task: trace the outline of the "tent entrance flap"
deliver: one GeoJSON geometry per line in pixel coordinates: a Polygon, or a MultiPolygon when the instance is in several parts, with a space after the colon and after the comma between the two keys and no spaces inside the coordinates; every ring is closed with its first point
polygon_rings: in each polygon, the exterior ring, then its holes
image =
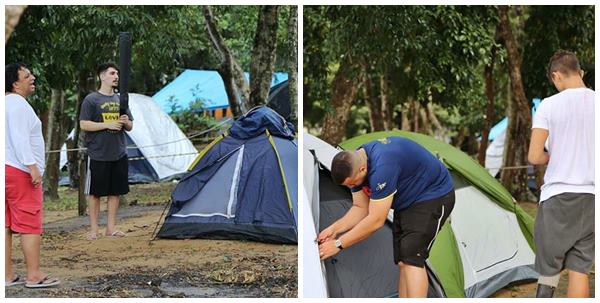
{"type": "Polygon", "coordinates": [[[459,246],[459,250],[466,255],[462,262],[468,261],[470,264],[463,264],[469,266],[477,275],[496,266],[501,267],[503,262],[507,262],[513,259],[517,254],[519,247],[517,240],[517,235],[513,225],[509,217],[509,213],[494,203],[487,202],[488,198],[479,191],[473,187],[467,187],[456,190],[456,200],[455,211],[452,212],[451,217],[452,222],[460,222],[463,224],[453,224],[452,227],[459,246]],[[482,254],[481,251],[494,251],[494,254],[482,254]],[[509,232],[501,233],[495,233],[496,230],[506,230],[509,232]]]}
{"type": "MultiPolygon", "coordinates": [[[[368,238],[352,247],[352,249],[344,250],[333,257],[325,261],[326,274],[329,297],[384,297],[393,296],[397,291],[399,274],[398,269],[394,264],[392,246],[392,232],[390,226],[386,225],[368,238]]],[[[353,206],[350,193],[334,183],[331,179],[325,176],[326,172],[320,171],[319,182],[320,192],[322,193],[319,210],[320,220],[319,224],[320,228],[325,228],[343,216],[353,206]]]]}
{"type": "Polygon", "coordinates": [[[244,151],[244,145],[226,159],[225,162],[214,175],[191,200],[187,201],[177,213],[171,215],[175,217],[190,217],[194,216],[203,217],[209,217],[217,215],[227,218],[234,218],[237,204],[237,194],[239,182],[239,177],[243,159],[244,151]],[[207,203],[195,203],[203,201],[207,203]]]}

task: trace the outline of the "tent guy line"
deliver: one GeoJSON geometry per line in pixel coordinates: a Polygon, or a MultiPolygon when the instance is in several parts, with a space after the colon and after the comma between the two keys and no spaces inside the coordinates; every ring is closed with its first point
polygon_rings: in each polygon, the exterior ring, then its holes
{"type": "MultiPolygon", "coordinates": [[[[157,144],[142,146],[133,145],[127,146],[127,149],[138,149],[166,145],[176,143],[181,141],[188,140],[207,133],[220,127],[225,124],[231,120],[231,118],[227,118],[229,119],[223,121],[216,125],[206,130],[199,132],[188,137],[172,141],[157,144]]],[[[80,148],[76,148],[63,150],[51,150],[46,152],[46,154],[54,153],[64,151],[68,152],[75,151],[84,151],[88,149],[84,147],[80,148]]]]}

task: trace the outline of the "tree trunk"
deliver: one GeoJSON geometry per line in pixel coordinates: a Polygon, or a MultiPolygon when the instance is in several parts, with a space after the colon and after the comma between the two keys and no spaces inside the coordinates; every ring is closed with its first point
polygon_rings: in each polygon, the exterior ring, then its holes
{"type": "Polygon", "coordinates": [[[219,31],[210,6],[203,6],[203,12],[205,19],[206,31],[211,42],[214,48],[220,57],[221,61],[218,71],[224,83],[226,92],[228,97],[228,101],[233,114],[236,118],[249,110],[249,87],[244,75],[243,71],[233,56],[230,50],[225,43],[219,31]]]}
{"type": "Polygon", "coordinates": [[[462,148],[461,148],[464,143],[466,139],[466,128],[464,127],[460,127],[458,131],[458,133],[455,137],[453,141],[453,144],[457,149],[462,150],[462,148]]]}
{"type": "Polygon", "coordinates": [[[420,104],[419,102],[415,100],[411,100],[411,108],[410,112],[412,121],[411,126],[411,131],[414,132],[418,132],[420,128],[419,119],[420,104]]]}
{"type": "MultiPolygon", "coordinates": [[[[74,136],[66,140],[67,149],[75,149],[83,146],[84,145],[78,146],[78,140],[80,133],[79,118],[81,107],[83,100],[87,94],[90,86],[88,82],[88,75],[85,71],[81,71],[78,77],[78,96],[75,107],[76,110],[73,131],[74,129],[74,136]]],[[[71,188],[78,188],[80,183],[79,166],[79,151],[67,151],[68,164],[68,168],[71,188]]]]}
{"type": "MultiPolygon", "coordinates": [[[[79,176],[83,177],[78,188],[78,216],[82,216],[86,215],[87,202],[86,198],[85,189],[85,181],[87,170],[87,152],[79,152],[78,155],[78,168],[77,166],[79,176]]],[[[79,145],[83,147],[83,133],[79,133],[79,145]]]]}
{"type": "Polygon", "coordinates": [[[5,8],[5,44],[6,44],[12,33],[18,24],[21,17],[23,13],[27,6],[28,5],[6,5],[5,8]]]}
{"type": "Polygon", "coordinates": [[[288,83],[290,99],[290,120],[296,127],[298,130],[298,118],[297,114],[298,108],[298,100],[297,75],[298,59],[297,44],[298,40],[297,21],[298,15],[297,6],[293,5],[290,8],[288,23],[288,40],[290,52],[290,58],[287,65],[288,75],[288,83]]]}
{"type": "Polygon", "coordinates": [[[48,126],[49,122],[50,110],[51,109],[47,108],[45,109],[39,113],[39,118],[42,124],[42,133],[44,142],[48,142],[48,126]]]}
{"type": "Polygon", "coordinates": [[[488,102],[486,108],[485,125],[482,134],[478,152],[478,160],[481,166],[485,166],[485,162],[486,152],[488,145],[488,139],[491,127],[494,120],[494,89],[493,74],[495,59],[495,47],[492,47],[490,64],[484,68],[485,86],[486,95],[488,102]]]}
{"type": "Polygon", "coordinates": [[[278,24],[279,6],[264,5],[260,7],[260,10],[255,34],[250,67],[250,107],[260,106],[265,105],[267,100],[274,68],[277,37],[278,24]]]}
{"type": "Polygon", "coordinates": [[[427,106],[426,107],[426,111],[428,115],[428,118],[431,123],[435,128],[435,132],[434,133],[437,138],[441,140],[445,139],[445,130],[444,128],[439,121],[434,111],[433,104],[432,102],[428,102],[427,106]]]}
{"type": "Polygon", "coordinates": [[[408,101],[408,106],[407,104],[403,104],[400,117],[400,121],[399,125],[401,130],[410,131],[411,131],[411,126],[409,117],[412,109],[412,101],[408,101]]]}
{"type": "MultiPolygon", "coordinates": [[[[57,89],[52,89],[50,109],[49,110],[49,121],[47,129],[47,137],[46,152],[51,151],[60,150],[64,137],[60,137],[63,133],[61,127],[62,115],[64,111],[64,94],[63,90],[57,89]]],[[[59,165],[60,161],[60,153],[58,152],[46,153],[46,168],[44,176],[44,198],[52,200],[59,200],[58,189],[58,185],[60,169],[59,165]]]]}
{"type": "Polygon", "coordinates": [[[345,57],[333,79],[332,84],[332,97],[331,106],[324,118],[322,133],[321,138],[332,145],[336,145],[341,142],[345,134],[346,125],[350,112],[351,107],[356,97],[358,90],[358,84],[355,75],[352,74],[355,68],[351,60],[347,57],[345,57]]]}
{"type": "MultiPolygon", "coordinates": [[[[87,170],[87,151],[75,151],[70,153],[71,157],[69,164],[69,171],[71,179],[71,186],[73,187],[78,186],[78,215],[82,216],[86,214],[87,200],[84,192],[85,188],[85,181],[87,170]]],[[[78,98],[76,106],[76,114],[74,132],[74,136],[70,143],[67,144],[68,148],[82,148],[85,146],[84,139],[85,133],[80,130],[79,121],[79,117],[83,100],[88,93],[94,89],[94,81],[88,81],[89,77],[88,78],[89,73],[82,71],[79,75],[78,98]]]]}
{"type": "Polygon", "coordinates": [[[378,84],[379,76],[375,70],[371,68],[369,63],[367,62],[364,67],[364,75],[363,80],[365,91],[365,97],[369,110],[370,122],[372,131],[383,131],[384,127],[382,113],[382,105],[378,89],[380,87],[376,83],[378,84]]]}
{"type": "MultiPolygon", "coordinates": [[[[530,136],[531,119],[529,106],[525,95],[521,77],[521,73],[520,69],[521,59],[518,49],[517,42],[513,34],[509,19],[507,6],[498,6],[500,20],[499,27],[500,35],[504,41],[505,47],[507,52],[511,92],[511,96],[509,108],[509,119],[505,144],[505,154],[503,167],[519,166],[527,164],[527,153],[530,136]]],[[[519,200],[524,200],[529,199],[530,193],[527,187],[527,171],[524,169],[504,169],[501,173],[501,183],[519,200]]]]}
{"type": "Polygon", "coordinates": [[[380,87],[381,105],[381,109],[383,126],[384,130],[391,130],[393,127],[393,110],[392,105],[389,99],[389,87],[387,78],[387,74],[385,72],[380,76],[379,83],[380,87]]]}
{"type": "Polygon", "coordinates": [[[423,133],[428,135],[431,136],[434,134],[433,131],[431,124],[429,120],[429,116],[428,114],[425,106],[422,106],[419,111],[419,116],[421,128],[418,133],[423,133]]]}

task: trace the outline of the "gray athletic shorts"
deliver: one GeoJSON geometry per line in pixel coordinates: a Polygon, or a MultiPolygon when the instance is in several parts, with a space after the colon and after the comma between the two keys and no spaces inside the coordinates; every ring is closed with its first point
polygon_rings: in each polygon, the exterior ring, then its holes
{"type": "Polygon", "coordinates": [[[590,271],[594,261],[595,245],[594,234],[594,201],[595,195],[586,193],[564,193],[552,197],[540,204],[534,225],[534,236],[536,247],[535,270],[543,276],[552,276],[560,273],[563,269],[567,269],[586,274],[590,271]]]}

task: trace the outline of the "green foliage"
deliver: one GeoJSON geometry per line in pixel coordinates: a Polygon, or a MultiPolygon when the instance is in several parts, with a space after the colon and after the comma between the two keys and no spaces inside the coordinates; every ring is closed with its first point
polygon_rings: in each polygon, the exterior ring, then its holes
{"type": "Polygon", "coordinates": [[[554,86],[549,81],[546,76],[548,60],[556,50],[563,49],[575,52],[586,75],[584,79],[589,87],[594,88],[594,62],[595,58],[594,41],[594,23],[595,15],[593,6],[532,6],[529,10],[529,17],[526,21],[524,28],[525,42],[522,47],[523,58],[522,75],[527,97],[531,98],[538,97],[544,98],[557,92],[554,86]]]}
{"type": "Polygon", "coordinates": [[[202,20],[194,7],[181,6],[30,6],[25,12],[6,46],[6,62],[24,61],[31,65],[38,80],[37,92],[33,97],[35,110],[44,111],[50,102],[50,91],[52,87],[68,91],[67,99],[71,101],[67,106],[68,112],[74,114],[74,102],[80,89],[78,80],[82,75],[86,78],[94,78],[97,65],[106,61],[118,62],[118,33],[122,31],[131,32],[133,37],[132,56],[131,91],[151,95],[163,86],[165,75],[174,75],[183,62],[178,62],[179,58],[206,47],[202,26],[202,20]]]}
{"type": "Polygon", "coordinates": [[[177,124],[179,128],[184,130],[189,134],[205,130],[217,125],[218,122],[210,116],[205,115],[206,105],[206,101],[200,97],[200,92],[197,85],[192,94],[196,99],[190,103],[188,110],[182,110],[178,103],[177,99],[172,96],[169,97],[170,111],[169,115],[177,124]]]}
{"type": "MultiPolygon", "coordinates": [[[[238,63],[245,71],[249,70],[251,58],[251,54],[258,18],[259,10],[259,6],[213,6],[213,12],[217,20],[219,28],[227,46],[231,49],[238,63]]],[[[287,48],[287,22],[289,15],[289,6],[283,6],[280,10],[276,56],[275,71],[285,71],[286,63],[289,59],[289,51],[287,48]]],[[[212,54],[216,58],[216,54],[212,54]]]]}
{"type": "MultiPolygon", "coordinates": [[[[79,77],[94,79],[97,65],[106,61],[118,62],[118,33],[124,31],[131,32],[133,39],[130,91],[148,95],[152,95],[178,75],[183,68],[216,69],[220,62],[206,36],[203,16],[199,6],[29,6],[25,11],[6,46],[6,62],[25,61],[37,77],[37,92],[31,99],[37,112],[44,112],[49,107],[51,87],[66,90],[69,103],[67,107],[69,113],[74,114],[74,106],[79,90],[79,77]]],[[[243,68],[248,69],[258,13],[258,6],[220,6],[213,8],[224,38],[243,68]]],[[[284,70],[287,58],[284,40],[288,38],[285,32],[289,7],[284,7],[280,16],[280,37],[276,70],[284,70]]]]}
{"type": "MultiPolygon", "coordinates": [[[[390,77],[390,100],[396,104],[403,104],[413,99],[425,104],[430,101],[448,107],[456,107],[458,111],[467,114],[472,113],[473,102],[480,105],[485,103],[483,80],[483,66],[489,63],[491,48],[496,45],[494,37],[496,16],[493,7],[413,6],[390,7],[386,6],[336,6],[332,7],[305,7],[304,28],[304,45],[305,121],[311,125],[319,124],[323,110],[329,110],[328,105],[331,95],[329,86],[331,77],[335,72],[334,68],[344,56],[349,56],[379,74],[384,73],[390,77]]],[[[350,137],[356,134],[348,133],[350,137]]]]}
{"type": "MultiPolygon", "coordinates": [[[[503,46],[496,36],[496,27],[498,23],[497,8],[493,6],[304,6],[304,124],[310,128],[320,128],[326,111],[331,111],[331,82],[343,58],[351,57],[359,72],[387,76],[389,80],[389,99],[395,109],[395,122],[401,110],[414,99],[424,105],[433,101],[439,119],[450,135],[466,126],[472,136],[480,135],[484,125],[486,103],[484,69],[491,61],[492,48],[496,50],[493,76],[495,89],[495,123],[504,117],[509,96],[506,63],[506,53],[503,46]]],[[[519,6],[519,15],[513,19],[516,36],[522,44],[523,64],[522,68],[523,80],[528,98],[549,96],[554,89],[546,79],[545,68],[549,57],[558,48],[570,49],[576,52],[589,77],[585,83],[593,83],[594,49],[594,8],[589,6],[558,7],[554,6],[519,6]]],[[[362,111],[367,105],[359,102],[353,107],[347,130],[346,137],[351,137],[371,128],[353,111],[362,111]]],[[[358,98],[363,97],[360,88],[358,98]]]]}

